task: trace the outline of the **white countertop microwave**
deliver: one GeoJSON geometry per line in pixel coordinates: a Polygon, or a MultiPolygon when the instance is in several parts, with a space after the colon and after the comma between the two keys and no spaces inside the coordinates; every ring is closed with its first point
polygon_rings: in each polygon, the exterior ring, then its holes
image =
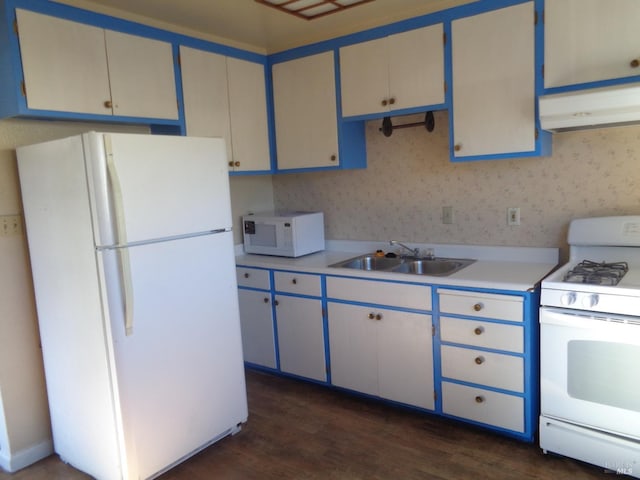
{"type": "Polygon", "coordinates": [[[247,215],[243,216],[243,233],[245,253],[249,253],[289,257],[297,257],[324,250],[325,246],[324,235],[324,218],[322,212],[269,212],[247,215]]]}

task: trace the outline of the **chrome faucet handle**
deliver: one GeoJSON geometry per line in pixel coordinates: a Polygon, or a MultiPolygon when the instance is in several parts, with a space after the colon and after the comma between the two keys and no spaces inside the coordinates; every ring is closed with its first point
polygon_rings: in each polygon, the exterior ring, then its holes
{"type": "Polygon", "coordinates": [[[394,240],[390,240],[390,245],[397,245],[411,252],[414,257],[418,257],[419,255],[419,248],[411,248],[404,244],[398,241],[394,240]]]}
{"type": "Polygon", "coordinates": [[[431,260],[435,259],[435,253],[433,248],[428,248],[426,251],[425,257],[427,260],[431,260]]]}

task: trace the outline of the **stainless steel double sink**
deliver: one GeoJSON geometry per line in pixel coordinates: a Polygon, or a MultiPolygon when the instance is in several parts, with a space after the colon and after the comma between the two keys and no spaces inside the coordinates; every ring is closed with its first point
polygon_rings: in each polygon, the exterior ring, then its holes
{"type": "Polygon", "coordinates": [[[473,259],[463,259],[438,257],[426,258],[410,256],[399,256],[395,257],[377,256],[374,254],[365,254],[336,263],[328,266],[336,268],[344,268],[368,271],[384,271],[398,273],[406,273],[419,275],[442,276],[448,276],[477,261],[473,259]]]}

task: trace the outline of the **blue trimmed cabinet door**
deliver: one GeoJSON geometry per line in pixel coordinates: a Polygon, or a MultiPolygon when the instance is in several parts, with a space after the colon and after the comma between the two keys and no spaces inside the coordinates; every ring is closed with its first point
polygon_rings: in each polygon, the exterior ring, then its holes
{"type": "Polygon", "coordinates": [[[343,117],[398,111],[418,107],[444,103],[444,63],[443,24],[436,24],[340,48],[340,68],[343,117]]]}
{"type": "Polygon", "coordinates": [[[632,0],[553,0],[545,2],[545,88],[550,88],[640,75],[640,29],[637,24],[640,17],[640,2],[632,0]]]}
{"type": "Polygon", "coordinates": [[[185,119],[187,135],[225,138],[229,168],[231,172],[269,171],[271,167],[268,132],[265,75],[264,68],[262,64],[234,58],[207,51],[184,46],[180,46],[180,64],[182,79],[185,119]]]}
{"type": "Polygon", "coordinates": [[[483,155],[518,154],[536,151],[535,76],[534,42],[535,24],[534,5],[532,1],[459,19],[452,21],[452,54],[453,148],[452,156],[454,160],[483,155]]]}
{"type": "Polygon", "coordinates": [[[178,119],[178,110],[172,47],[169,43],[134,35],[127,34],[16,8],[20,44],[28,109],[35,110],[73,112],[89,114],[168,119],[178,119]]]}
{"type": "Polygon", "coordinates": [[[272,68],[277,153],[277,170],[285,170],[327,167],[335,167],[340,166],[335,82],[334,51],[329,51],[274,64],[272,68]]]}

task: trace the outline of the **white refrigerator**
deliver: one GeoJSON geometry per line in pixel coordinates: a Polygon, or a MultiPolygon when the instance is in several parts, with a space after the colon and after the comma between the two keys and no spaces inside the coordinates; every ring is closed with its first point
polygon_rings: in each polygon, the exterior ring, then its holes
{"type": "Polygon", "coordinates": [[[77,136],[16,149],[52,423],[54,449],[64,461],[100,480],[153,478],[212,443],[239,430],[248,415],[240,333],[228,173],[223,139],[92,132],[77,136]]]}

